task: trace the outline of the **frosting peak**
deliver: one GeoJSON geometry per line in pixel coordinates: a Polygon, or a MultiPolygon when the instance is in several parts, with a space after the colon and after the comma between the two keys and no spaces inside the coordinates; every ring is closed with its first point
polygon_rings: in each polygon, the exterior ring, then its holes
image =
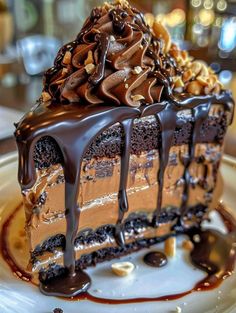
{"type": "MultiPolygon", "coordinates": [[[[65,45],[59,51],[53,66],[45,73],[43,99],[57,101],[65,103],[78,102],[93,104],[106,103],[122,104],[134,107],[139,106],[143,103],[150,104],[161,101],[165,95],[169,95],[170,93],[187,91],[193,94],[204,94],[208,85],[209,75],[214,76],[210,83],[219,91],[218,82],[213,73],[208,72],[200,79],[194,81],[197,75],[187,67],[192,61],[185,52],[179,50],[176,46],[172,44],[168,33],[162,25],[156,22],[149,25],[142,14],[136,9],[131,7],[127,1],[118,0],[113,3],[105,3],[102,7],[94,8],[90,16],[85,22],[75,41],[65,45]],[[196,87],[200,84],[200,88],[196,87]]],[[[199,69],[198,77],[201,71],[199,69]]]]}

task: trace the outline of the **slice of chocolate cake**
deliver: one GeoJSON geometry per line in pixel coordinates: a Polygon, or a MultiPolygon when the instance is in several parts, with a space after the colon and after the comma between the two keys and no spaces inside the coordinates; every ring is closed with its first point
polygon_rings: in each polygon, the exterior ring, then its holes
{"type": "Polygon", "coordinates": [[[85,290],[90,284],[88,276],[81,270],[88,266],[124,255],[159,242],[169,237],[200,225],[207,215],[216,198],[215,192],[225,132],[232,119],[234,105],[230,92],[224,90],[213,71],[202,62],[194,60],[170,41],[169,34],[162,25],[156,22],[149,26],[145,21],[143,15],[124,0],[94,9],[75,40],[61,48],[55,60],[54,66],[45,73],[42,97],[29,113],[19,122],[15,133],[19,151],[19,181],[22,188],[26,217],[26,227],[31,255],[29,266],[32,271],[38,272],[43,293],[71,296],[85,290]]]}

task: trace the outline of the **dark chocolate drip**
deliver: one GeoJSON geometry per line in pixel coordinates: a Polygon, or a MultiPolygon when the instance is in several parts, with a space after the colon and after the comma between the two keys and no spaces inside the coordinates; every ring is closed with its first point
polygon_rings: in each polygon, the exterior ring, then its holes
{"type": "Polygon", "coordinates": [[[73,274],[75,275],[70,275],[60,276],[51,280],[50,280],[45,283],[40,283],[40,290],[43,294],[48,295],[55,296],[72,297],[86,292],[89,288],[91,284],[91,280],[89,276],[83,271],[80,270],[75,273],[73,274]]]}
{"type": "Polygon", "coordinates": [[[132,134],[133,120],[131,119],[127,119],[129,120],[126,120],[121,123],[123,127],[124,131],[125,139],[125,145],[123,149],[121,157],[120,176],[120,183],[118,195],[119,210],[115,236],[117,242],[119,246],[124,246],[125,242],[124,233],[122,229],[121,230],[121,225],[125,212],[127,212],[129,207],[126,190],[129,170],[129,162],[130,156],[131,138],[132,134]]]}
{"type": "Polygon", "coordinates": [[[146,254],[143,259],[146,264],[153,267],[162,267],[166,265],[167,265],[168,261],[166,255],[162,252],[158,251],[154,251],[146,254]]]}
{"type": "MultiPolygon", "coordinates": [[[[69,296],[70,292],[69,290],[74,286],[74,282],[85,276],[81,272],[75,273],[75,264],[74,241],[79,225],[79,217],[80,209],[77,203],[79,193],[80,173],[82,160],[91,142],[107,128],[119,121],[123,123],[125,130],[126,141],[123,161],[121,163],[121,171],[122,175],[119,196],[120,212],[122,212],[118,219],[118,225],[120,217],[128,208],[128,204],[126,200],[126,188],[130,143],[132,120],[153,114],[158,116],[162,127],[162,144],[160,148],[161,154],[160,162],[162,168],[158,176],[159,182],[163,187],[163,181],[164,169],[168,161],[169,151],[176,123],[176,112],[179,110],[196,108],[195,124],[200,125],[203,117],[209,108],[209,103],[221,103],[232,111],[233,103],[230,95],[226,92],[218,96],[181,97],[179,100],[169,95],[169,103],[154,104],[149,106],[142,106],[138,108],[123,106],[118,107],[110,106],[80,106],[71,104],[66,106],[53,104],[48,107],[40,103],[20,121],[16,131],[16,136],[19,152],[19,181],[23,190],[30,188],[34,185],[36,178],[33,156],[33,152],[35,144],[42,136],[51,136],[57,143],[61,150],[64,159],[63,164],[65,179],[65,200],[67,227],[66,230],[66,246],[64,254],[64,264],[68,272],[68,279],[63,278],[61,281],[65,296],[69,296]]],[[[52,289],[45,286],[40,287],[46,292],[50,290],[50,294],[62,293],[61,285],[56,291],[56,284],[52,289]]],[[[161,207],[161,190],[160,192],[156,214],[157,218],[161,207]]],[[[77,290],[73,290],[73,294],[81,292],[79,284],[77,290]]],[[[166,85],[168,95],[170,91],[166,85]]],[[[197,133],[195,129],[196,134],[192,135],[194,139],[197,133]]],[[[89,281],[85,286],[89,287],[89,281]]]]}
{"type": "Polygon", "coordinates": [[[197,143],[197,139],[200,134],[201,127],[203,123],[207,118],[209,113],[211,102],[206,102],[204,105],[204,103],[197,106],[192,109],[192,112],[194,120],[194,126],[192,134],[192,137],[189,143],[188,150],[188,156],[184,161],[184,172],[183,176],[184,184],[184,189],[182,197],[182,201],[180,209],[181,218],[179,219],[180,225],[183,221],[182,217],[186,214],[188,201],[189,189],[191,185],[190,183],[191,179],[190,171],[189,171],[191,163],[192,163],[195,157],[195,148],[197,143]]]}
{"type": "Polygon", "coordinates": [[[166,108],[157,114],[157,118],[160,124],[161,128],[161,144],[159,150],[159,168],[157,178],[158,184],[158,188],[157,207],[153,215],[153,221],[154,225],[158,226],[158,217],[161,212],[162,200],[163,189],[164,183],[164,176],[165,170],[168,164],[169,158],[169,154],[174,134],[174,131],[176,127],[176,113],[175,109],[171,103],[167,104],[166,108]]]}

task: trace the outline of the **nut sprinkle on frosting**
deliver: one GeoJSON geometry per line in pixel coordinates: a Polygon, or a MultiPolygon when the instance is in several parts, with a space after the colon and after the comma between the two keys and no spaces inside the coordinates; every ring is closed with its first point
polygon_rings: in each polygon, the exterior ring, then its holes
{"type": "Polygon", "coordinates": [[[175,45],[171,43],[170,35],[163,25],[153,19],[150,24],[150,18],[146,21],[142,13],[131,7],[127,1],[118,0],[113,3],[106,3],[101,7],[93,9],[90,16],[86,21],[75,41],[67,44],[60,49],[54,63],[54,66],[45,73],[44,82],[43,99],[64,103],[79,102],[91,104],[108,103],[137,107],[143,104],[151,104],[164,100],[166,95],[185,92],[194,95],[199,95],[213,93],[220,93],[222,87],[214,73],[202,62],[193,60],[186,51],[182,51],[175,45]]]}

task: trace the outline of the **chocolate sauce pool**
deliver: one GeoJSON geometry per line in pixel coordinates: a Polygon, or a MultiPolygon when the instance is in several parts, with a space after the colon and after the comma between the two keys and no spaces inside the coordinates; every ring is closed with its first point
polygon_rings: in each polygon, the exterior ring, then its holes
{"type": "MultiPolygon", "coordinates": [[[[73,301],[82,300],[88,300],[96,303],[117,305],[124,304],[173,300],[178,299],[196,291],[207,291],[216,288],[228,277],[233,273],[236,259],[236,219],[221,205],[216,209],[220,215],[229,233],[225,235],[215,230],[202,230],[198,229],[189,233],[189,238],[194,242],[194,248],[190,254],[190,258],[194,266],[199,268],[206,272],[206,277],[200,281],[190,290],[181,293],[149,298],[147,297],[143,297],[128,299],[112,299],[96,297],[86,292],[65,299],[73,301]],[[194,239],[197,234],[199,241],[194,239]]],[[[8,230],[12,220],[14,219],[21,206],[18,206],[15,210],[4,223],[2,228],[1,243],[1,251],[2,255],[12,271],[14,275],[26,282],[32,282],[32,276],[21,268],[14,260],[9,250],[8,243],[8,230]]],[[[57,285],[62,283],[56,279],[52,281],[52,285],[48,284],[46,288],[52,288],[52,290],[46,290],[45,293],[54,293],[54,295],[60,295],[59,292],[55,293],[55,287],[53,284],[57,284],[56,288],[57,292],[61,287],[63,296],[64,294],[63,287],[57,285]]],[[[86,284],[90,283],[90,278],[82,272],[79,272],[80,278],[84,279],[82,286],[80,279],[79,285],[86,290],[87,288],[86,284]]],[[[77,284],[77,276],[71,280],[77,284]]],[[[71,289],[71,294],[74,292],[71,289]]]]}
{"type": "Polygon", "coordinates": [[[161,267],[165,266],[168,262],[168,260],[165,254],[159,251],[153,251],[148,253],[144,256],[143,261],[148,265],[154,267],[161,267]]]}

